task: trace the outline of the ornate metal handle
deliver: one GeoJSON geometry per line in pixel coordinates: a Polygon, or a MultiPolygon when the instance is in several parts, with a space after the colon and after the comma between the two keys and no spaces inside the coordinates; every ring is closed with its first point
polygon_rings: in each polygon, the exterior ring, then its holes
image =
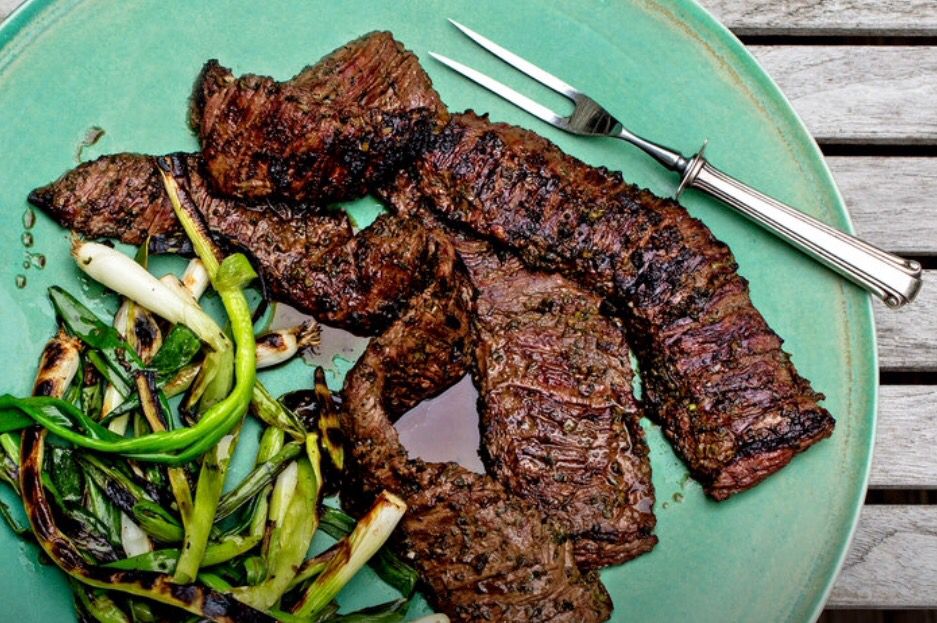
{"type": "Polygon", "coordinates": [[[781,238],[874,294],[892,308],[898,308],[912,301],[920,289],[922,269],[919,263],[896,256],[829,226],[781,202],[771,198],[715,168],[699,153],[687,164],[680,188],[696,188],[719,199],[781,238]]]}

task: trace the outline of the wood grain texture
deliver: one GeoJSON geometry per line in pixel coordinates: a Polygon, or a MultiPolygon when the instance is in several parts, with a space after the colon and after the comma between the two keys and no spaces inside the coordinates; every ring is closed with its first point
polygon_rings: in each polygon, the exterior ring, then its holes
{"type": "Polygon", "coordinates": [[[937,386],[909,386],[885,385],[880,387],[880,396],[876,438],[869,487],[880,489],[937,489],[937,386]]]}
{"type": "Polygon", "coordinates": [[[934,199],[937,195],[937,158],[917,157],[830,157],[827,161],[842,193],[859,235],[873,243],[889,251],[913,255],[937,255],[937,219],[933,218],[934,210],[934,199]]]}
{"type": "Polygon", "coordinates": [[[21,0],[0,0],[0,21],[6,18],[21,2],[21,0]]]}
{"type": "Polygon", "coordinates": [[[823,46],[805,45],[801,46],[749,46],[750,50],[779,85],[818,142],[841,144],[937,144],[937,46],[823,46]]]}
{"type": "Polygon", "coordinates": [[[828,607],[849,608],[937,608],[937,506],[865,506],[862,511],[857,531],[828,603],[828,607]]]}
{"type": "Polygon", "coordinates": [[[891,371],[937,371],[937,310],[937,271],[929,270],[924,272],[924,284],[916,300],[911,304],[899,310],[892,310],[879,303],[875,304],[875,314],[879,351],[880,369],[891,371]]]}
{"type": "Polygon", "coordinates": [[[822,36],[830,35],[921,36],[937,36],[937,4],[932,0],[786,0],[782,2],[775,0],[700,0],[705,7],[738,35],[769,35],[822,36]]]}

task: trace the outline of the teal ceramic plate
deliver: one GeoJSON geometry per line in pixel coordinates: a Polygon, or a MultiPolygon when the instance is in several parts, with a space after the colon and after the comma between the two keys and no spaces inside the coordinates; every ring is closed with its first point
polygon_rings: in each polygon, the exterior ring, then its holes
{"type": "MultiPolygon", "coordinates": [[[[39,214],[30,249],[21,242],[27,191],[74,166],[77,146],[92,125],[107,132],[83,157],[126,150],[159,153],[196,147],[185,125],[186,100],[194,77],[205,59],[216,57],[239,72],[267,73],[284,79],[337,46],[369,30],[389,29],[422,57],[434,49],[465,61],[560,108],[563,102],[472,46],[445,23],[448,16],[474,27],[585,90],[640,132],[690,153],[708,138],[710,160],[728,171],[840,228],[850,228],[845,208],[817,148],[777,88],[744,49],[723,27],[690,0],[563,2],[479,0],[399,2],[293,0],[181,2],[94,0],[35,1],[19,11],[0,28],[0,350],[5,356],[1,390],[28,393],[37,355],[55,325],[45,289],[58,283],[96,297],[98,291],[83,285],[67,254],[67,234],[39,214]],[[46,256],[44,270],[35,257],[29,268],[31,252],[46,256]]],[[[707,500],[654,428],[648,424],[656,489],[659,545],[651,554],[601,574],[615,602],[615,621],[807,621],[818,615],[846,549],[863,498],[874,431],[876,356],[869,298],[747,222],[705,198],[688,193],[684,203],[733,248],[757,305],[782,337],[800,371],[828,396],[825,404],[838,420],[835,434],[758,488],[719,505],[707,500]]],[[[470,107],[540,132],[583,160],[625,171],[626,177],[665,195],[673,192],[674,179],[632,149],[611,140],[585,140],[556,132],[427,60],[425,65],[452,111],[470,107]]],[[[37,564],[35,549],[19,544],[4,527],[0,532],[0,598],[3,619],[21,623],[68,620],[72,615],[64,582],[55,570],[37,564]]],[[[344,605],[375,603],[392,595],[366,572],[343,595],[344,605]]],[[[307,384],[310,369],[299,360],[267,377],[275,390],[307,384]]],[[[369,198],[354,207],[368,213],[376,204],[369,198]]],[[[420,600],[410,614],[428,611],[420,600]]]]}

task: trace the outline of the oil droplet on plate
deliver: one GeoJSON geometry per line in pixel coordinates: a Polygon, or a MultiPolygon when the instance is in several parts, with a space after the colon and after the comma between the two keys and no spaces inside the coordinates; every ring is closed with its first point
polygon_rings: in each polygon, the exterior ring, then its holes
{"type": "Polygon", "coordinates": [[[40,270],[44,268],[46,264],[46,255],[39,253],[30,253],[30,259],[33,266],[40,270]]]}
{"type": "Polygon", "coordinates": [[[35,225],[36,217],[35,213],[32,208],[27,208],[23,215],[23,220],[22,218],[24,228],[28,230],[32,228],[35,225]]]}
{"type": "Polygon", "coordinates": [[[34,245],[34,238],[32,233],[28,231],[22,233],[21,240],[23,245],[28,248],[34,245]]]}
{"type": "Polygon", "coordinates": [[[31,260],[28,258],[23,261],[23,268],[28,270],[32,265],[31,260]]]}
{"type": "Polygon", "coordinates": [[[683,494],[679,492],[675,492],[672,497],[673,501],[676,503],[680,503],[684,500],[684,496],[683,494]]]}
{"type": "Polygon", "coordinates": [[[669,508],[669,503],[665,501],[665,502],[662,503],[662,509],[666,509],[665,510],[669,508]]]}
{"type": "Polygon", "coordinates": [[[27,284],[27,280],[25,275],[20,274],[16,276],[15,281],[17,289],[24,289],[27,284]]]}

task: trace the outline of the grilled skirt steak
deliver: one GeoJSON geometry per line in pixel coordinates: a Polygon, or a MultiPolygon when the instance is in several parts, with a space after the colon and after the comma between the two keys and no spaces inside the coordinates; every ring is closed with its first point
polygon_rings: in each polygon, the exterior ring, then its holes
{"type": "Polygon", "coordinates": [[[831,434],[835,421],[817,402],[823,398],[796,371],[778,338],[751,303],[747,283],[738,273],[731,251],[679,205],[624,182],[619,174],[587,165],[561,152],[555,145],[531,132],[468,113],[454,116],[428,153],[415,164],[413,174],[420,201],[451,221],[509,246],[531,267],[560,272],[607,298],[625,319],[642,367],[649,413],[658,419],[670,440],[712,497],[719,500],[753,486],[788,463],[794,455],[831,434]]]}
{"type": "Polygon", "coordinates": [[[383,110],[405,110],[428,109],[442,125],[448,120],[449,113],[434,89],[431,80],[420,65],[416,55],[409,51],[387,31],[369,33],[339,48],[293,78],[291,82],[294,86],[308,89],[311,95],[326,102],[342,106],[352,105],[383,110]]]}
{"type": "Polygon", "coordinates": [[[647,443],[639,422],[641,411],[634,396],[628,346],[619,320],[601,314],[601,298],[562,276],[530,270],[508,251],[497,252],[492,244],[439,223],[437,218],[413,200],[419,197],[405,172],[384,195],[396,212],[445,231],[450,236],[478,295],[473,320],[474,379],[479,391],[479,411],[482,436],[481,453],[488,472],[510,491],[534,503],[556,529],[573,539],[576,562],[584,569],[620,563],[651,550],[658,540],[652,534],[656,521],[652,511],[654,496],[647,443]]]}
{"type": "MultiPolygon", "coordinates": [[[[212,197],[199,168],[199,156],[179,155],[168,158],[185,199],[193,202],[220,243],[243,250],[253,257],[271,294],[326,323],[361,334],[373,334],[383,329],[406,308],[408,300],[435,280],[437,271],[448,271],[457,258],[447,238],[413,220],[384,216],[356,236],[344,212],[321,214],[282,204],[254,206],[241,201],[212,197]]],[[[159,240],[157,247],[177,247],[184,238],[164,188],[155,157],[132,154],[118,154],[80,165],[55,182],[30,193],[29,201],[42,209],[63,226],[87,236],[116,238],[130,244],[142,244],[151,236],[159,240]]]]}
{"type": "Polygon", "coordinates": [[[441,390],[463,374],[468,364],[468,348],[470,289],[465,283],[441,281],[415,299],[415,304],[382,335],[374,340],[345,380],[342,427],[350,448],[349,476],[343,484],[342,504],[362,511],[382,488],[404,497],[409,508],[398,528],[395,546],[405,558],[418,569],[428,590],[430,603],[456,621],[569,622],[579,623],[608,620],[611,609],[610,599],[594,572],[582,574],[574,563],[572,543],[559,537],[532,503],[510,494],[490,476],[479,475],[452,463],[430,463],[409,459],[390,422],[410,405],[441,390]]]}

